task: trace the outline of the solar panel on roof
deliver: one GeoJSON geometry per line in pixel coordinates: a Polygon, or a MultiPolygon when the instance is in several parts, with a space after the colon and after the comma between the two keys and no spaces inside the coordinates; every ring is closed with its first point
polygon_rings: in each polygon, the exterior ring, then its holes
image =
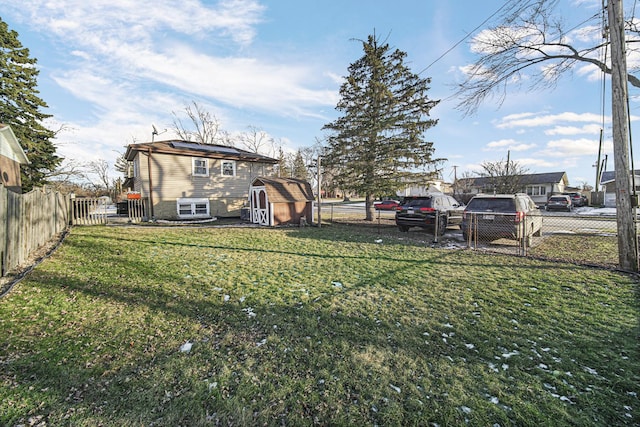
{"type": "Polygon", "coordinates": [[[201,151],[217,153],[232,154],[240,154],[237,148],[231,147],[214,145],[206,144],[201,144],[193,142],[179,141],[175,141],[170,144],[175,148],[181,148],[201,151]]]}

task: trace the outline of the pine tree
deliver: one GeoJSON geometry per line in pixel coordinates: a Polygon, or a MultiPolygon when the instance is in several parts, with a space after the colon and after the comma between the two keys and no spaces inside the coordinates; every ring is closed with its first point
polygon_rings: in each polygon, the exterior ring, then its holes
{"type": "Polygon", "coordinates": [[[291,175],[291,170],[288,164],[288,159],[282,148],[280,146],[278,156],[278,161],[277,168],[278,172],[277,176],[283,178],[289,178],[291,175]]]}
{"type": "Polygon", "coordinates": [[[21,166],[23,191],[26,192],[37,186],[44,184],[48,173],[52,172],[60,164],[61,160],[55,153],[56,149],[51,140],[55,136],[54,132],[44,127],[42,121],[51,116],[41,112],[42,108],[47,108],[46,103],[38,96],[39,92],[36,88],[38,72],[36,65],[36,60],[29,57],[29,50],[23,47],[18,38],[18,32],[9,29],[8,25],[0,18],[0,123],[10,125],[22,147],[26,152],[31,164],[21,166]]]}
{"type": "Polygon", "coordinates": [[[306,180],[308,179],[308,170],[303,157],[301,150],[298,150],[294,158],[293,163],[293,167],[292,176],[295,178],[306,180]]]}
{"type": "Polygon", "coordinates": [[[324,126],[330,133],[323,163],[334,170],[336,183],[344,190],[351,190],[366,197],[366,220],[373,220],[373,201],[376,196],[386,196],[413,184],[424,185],[438,173],[436,167],[444,159],[431,159],[434,152],[433,143],[425,140],[423,133],[438,122],[429,118],[429,111],[439,102],[427,99],[430,79],[413,74],[404,63],[406,53],[396,49],[392,51],[387,43],[380,43],[375,35],[371,35],[363,45],[364,55],[349,66],[349,75],[340,88],[341,98],[336,107],[343,115],[333,122],[324,126]]]}

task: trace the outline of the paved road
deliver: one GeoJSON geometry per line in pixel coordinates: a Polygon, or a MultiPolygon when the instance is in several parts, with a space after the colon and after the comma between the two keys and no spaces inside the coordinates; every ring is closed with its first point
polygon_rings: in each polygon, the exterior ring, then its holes
{"type": "MultiPolygon", "coordinates": [[[[543,233],[559,233],[616,234],[616,223],[615,216],[611,215],[602,216],[590,214],[598,211],[588,208],[584,208],[569,212],[552,212],[542,211],[543,219],[543,233]]],[[[329,220],[332,214],[336,216],[345,215],[365,215],[364,207],[364,203],[357,203],[355,204],[323,204],[322,209],[323,219],[329,220]]],[[[374,213],[374,218],[390,219],[394,218],[395,211],[375,211],[374,213]]],[[[451,229],[447,232],[455,232],[455,229],[451,229]]]]}

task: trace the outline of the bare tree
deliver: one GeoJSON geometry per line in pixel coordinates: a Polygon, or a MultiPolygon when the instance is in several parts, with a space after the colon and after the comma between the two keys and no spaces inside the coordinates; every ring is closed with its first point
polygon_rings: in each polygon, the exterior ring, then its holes
{"type": "Polygon", "coordinates": [[[266,132],[254,126],[248,126],[248,131],[240,133],[239,139],[243,146],[249,151],[256,153],[260,153],[266,150],[270,150],[272,146],[274,141],[272,137],[266,132]]]}
{"type": "Polygon", "coordinates": [[[521,166],[518,162],[511,160],[508,156],[507,159],[493,162],[485,162],[481,164],[483,170],[477,173],[478,175],[488,180],[486,190],[493,191],[499,194],[508,194],[522,191],[522,176],[528,173],[527,169],[521,166]]]}
{"type": "Polygon", "coordinates": [[[187,105],[184,110],[189,120],[189,127],[185,126],[177,112],[172,112],[174,117],[173,124],[173,130],[182,140],[197,142],[203,144],[211,144],[230,145],[231,140],[226,133],[221,130],[217,117],[206,110],[193,100],[191,105],[187,105]]]}
{"type": "MultiPolygon", "coordinates": [[[[567,29],[563,19],[553,14],[559,0],[511,0],[503,6],[500,23],[481,32],[471,40],[471,50],[479,54],[478,60],[466,68],[466,79],[458,85],[456,95],[461,99],[457,107],[466,114],[473,114],[486,98],[497,97],[500,105],[504,100],[509,86],[519,88],[526,83],[528,91],[555,87],[562,76],[580,65],[592,67],[611,75],[611,67],[607,63],[605,54],[609,41],[602,26],[602,12],[595,13],[577,26],[567,29]]],[[[638,57],[640,50],[635,46],[640,40],[640,34],[634,22],[630,21],[624,25],[629,34],[627,38],[627,55],[638,57]]],[[[637,66],[629,69],[628,81],[633,86],[640,87],[640,80],[632,72],[638,72],[639,61],[629,61],[637,66]]]]}
{"type": "Polygon", "coordinates": [[[118,155],[116,159],[114,164],[114,168],[116,171],[121,173],[126,177],[130,176],[132,174],[130,174],[132,166],[130,162],[128,162],[125,158],[125,153],[118,153],[118,155]]]}
{"type": "Polygon", "coordinates": [[[62,163],[52,172],[47,175],[47,183],[57,188],[59,188],[62,183],[68,183],[74,181],[79,181],[83,180],[85,172],[83,167],[78,161],[67,159],[63,159],[62,163]]]}
{"type": "Polygon", "coordinates": [[[98,160],[87,162],[85,177],[90,184],[98,191],[104,190],[108,193],[111,187],[112,181],[109,175],[109,163],[102,159],[98,160]]]}

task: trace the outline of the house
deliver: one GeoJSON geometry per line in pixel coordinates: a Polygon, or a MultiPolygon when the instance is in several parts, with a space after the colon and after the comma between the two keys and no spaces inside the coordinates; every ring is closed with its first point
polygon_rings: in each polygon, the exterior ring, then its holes
{"type": "MultiPolygon", "coordinates": [[[[604,194],[604,207],[616,207],[616,190],[615,171],[603,171],[600,178],[600,183],[601,189],[604,194]]],[[[636,192],[640,192],[640,170],[634,170],[632,175],[630,170],[630,180],[632,187],[635,183],[636,192]]]]}
{"type": "Polygon", "coordinates": [[[9,125],[0,124],[0,183],[10,190],[17,193],[21,193],[22,189],[21,182],[20,165],[30,163],[25,153],[19,143],[13,131],[9,125]]]}
{"type": "Polygon", "coordinates": [[[452,194],[452,185],[439,179],[430,181],[426,186],[409,186],[400,191],[395,194],[400,197],[423,196],[427,194],[436,192],[441,193],[452,194]]]}
{"type": "Polygon", "coordinates": [[[240,216],[242,207],[248,202],[250,185],[256,177],[272,175],[274,166],[278,160],[259,154],[228,146],[207,144],[178,140],[131,144],[126,148],[125,159],[132,164],[133,176],[127,179],[126,186],[145,200],[146,214],[147,219],[202,219],[214,217],[227,217],[240,216]]]}
{"type": "MultiPolygon", "coordinates": [[[[568,178],[565,172],[552,172],[550,173],[524,174],[519,177],[522,192],[526,192],[534,201],[537,205],[542,205],[546,204],[548,196],[554,193],[562,193],[568,185],[568,178]]],[[[465,204],[473,195],[481,193],[494,193],[491,177],[474,177],[472,178],[464,178],[458,179],[455,185],[456,191],[456,195],[461,195],[465,204]]]]}
{"type": "Polygon", "coordinates": [[[292,178],[276,178],[258,177],[252,182],[250,190],[250,203],[251,221],[256,224],[273,226],[278,225],[299,225],[303,223],[313,221],[313,207],[314,195],[310,183],[304,180],[292,178]]]}

